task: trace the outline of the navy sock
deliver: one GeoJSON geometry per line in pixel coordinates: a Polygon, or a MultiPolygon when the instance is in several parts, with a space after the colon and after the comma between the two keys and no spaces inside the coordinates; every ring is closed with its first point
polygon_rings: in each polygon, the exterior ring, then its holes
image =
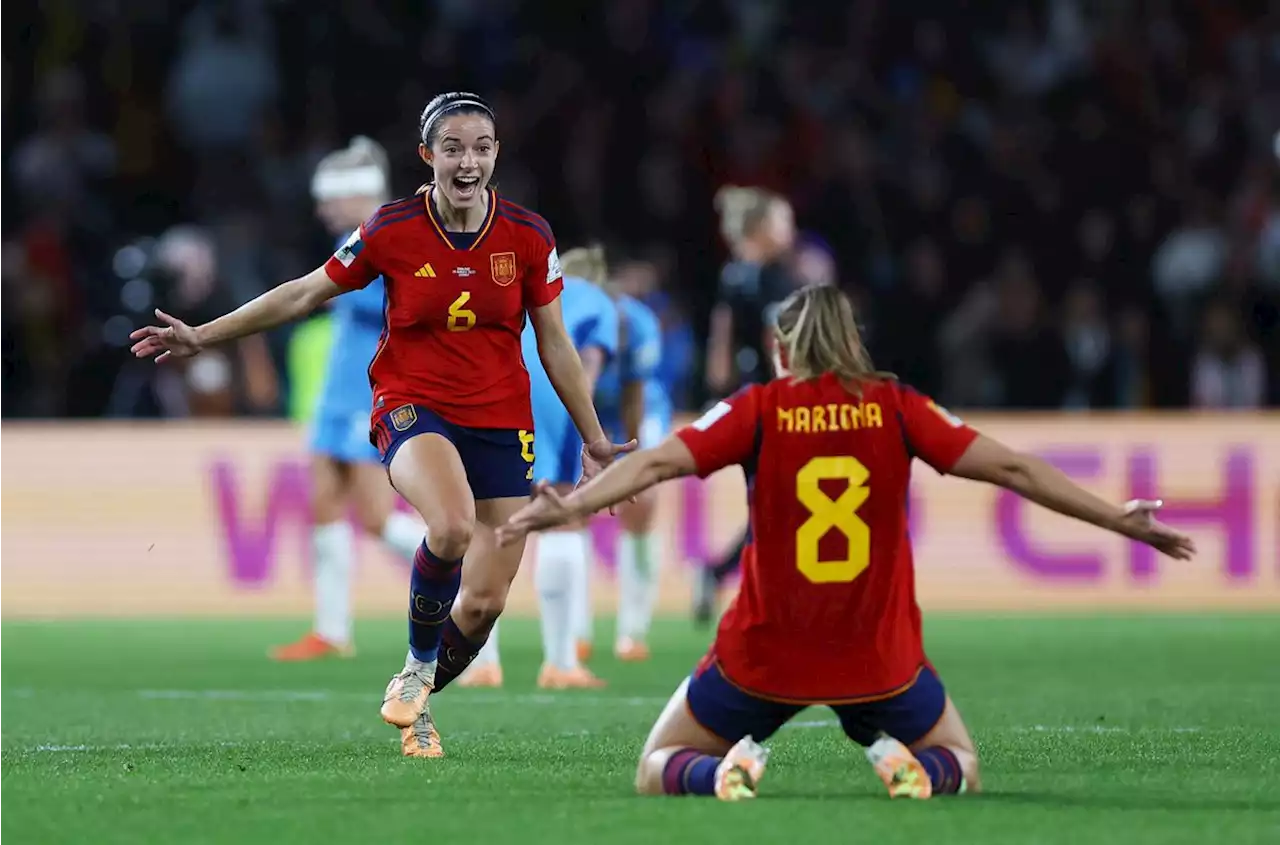
{"type": "Polygon", "coordinates": [[[700,795],[709,796],[715,794],[715,777],[716,771],[723,758],[707,755],[693,749],[687,748],[674,752],[668,759],[663,770],[662,780],[664,793],[670,795],[700,795]]]}
{"type": "Polygon", "coordinates": [[[441,627],[441,645],[434,683],[434,692],[438,692],[463,673],[477,655],[487,639],[487,635],[478,641],[472,641],[463,634],[452,618],[448,618],[441,627]]]}
{"type": "Polygon", "coordinates": [[[415,659],[425,662],[436,661],[440,646],[443,624],[448,620],[450,611],[459,591],[461,582],[461,560],[447,561],[431,552],[424,541],[416,551],[411,577],[409,615],[409,634],[410,650],[415,659]]]}
{"type": "Polygon", "coordinates": [[[930,777],[933,795],[959,793],[963,780],[963,772],[959,761],[955,753],[945,747],[935,746],[914,753],[916,757],[930,777]]]}

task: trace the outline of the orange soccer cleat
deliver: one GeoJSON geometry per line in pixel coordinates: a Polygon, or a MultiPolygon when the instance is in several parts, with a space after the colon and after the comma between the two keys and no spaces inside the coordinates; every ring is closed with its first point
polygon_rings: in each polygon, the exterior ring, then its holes
{"type": "Polygon", "coordinates": [[[650,660],[651,652],[645,643],[629,638],[623,638],[616,643],[614,651],[616,658],[623,662],[644,662],[650,660]]]}
{"type": "Polygon", "coordinates": [[[932,785],[929,775],[914,754],[900,741],[882,733],[871,746],[866,749],[866,757],[888,790],[891,798],[906,797],[914,799],[929,799],[932,793],[932,785]]]}
{"type": "Polygon", "coordinates": [[[380,714],[387,723],[402,729],[411,729],[426,710],[428,697],[433,688],[435,667],[435,660],[428,664],[415,660],[410,660],[401,672],[393,676],[386,688],[380,714]]]}
{"type": "Polygon", "coordinates": [[[440,758],[444,756],[444,752],[439,734],[435,726],[428,706],[411,726],[401,729],[402,754],[407,757],[430,759],[440,758]]]}
{"type": "Polygon", "coordinates": [[[754,741],[751,736],[746,736],[731,748],[717,768],[715,775],[715,796],[723,801],[736,801],[756,797],[759,783],[765,771],[769,750],[754,741]]]}
{"type": "Polygon", "coordinates": [[[578,667],[574,669],[562,669],[549,664],[544,664],[541,669],[536,683],[540,689],[553,690],[584,689],[599,689],[607,686],[607,682],[599,678],[584,667],[578,667]]]}
{"type": "Polygon", "coordinates": [[[354,648],[349,644],[336,644],[325,639],[315,632],[310,632],[297,641],[289,644],[273,647],[269,652],[269,657],[273,660],[284,662],[303,662],[334,658],[349,658],[355,656],[354,648]]]}
{"type": "Polygon", "coordinates": [[[502,688],[504,680],[503,672],[500,665],[492,663],[473,664],[458,678],[457,683],[460,687],[469,688],[502,688]]]}

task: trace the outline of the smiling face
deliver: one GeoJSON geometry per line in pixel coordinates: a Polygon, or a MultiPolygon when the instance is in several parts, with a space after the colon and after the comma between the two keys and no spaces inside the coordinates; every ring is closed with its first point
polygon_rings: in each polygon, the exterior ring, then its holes
{"type": "Polygon", "coordinates": [[[420,157],[433,168],[435,186],[450,206],[461,210],[475,207],[481,202],[494,170],[499,146],[493,121],[487,115],[476,113],[447,114],[436,120],[430,131],[430,146],[424,143],[419,147],[420,157]]]}

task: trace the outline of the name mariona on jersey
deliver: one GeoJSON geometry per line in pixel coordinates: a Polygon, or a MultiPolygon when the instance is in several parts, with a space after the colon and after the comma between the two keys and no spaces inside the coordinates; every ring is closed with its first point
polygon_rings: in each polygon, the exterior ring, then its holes
{"type": "Polygon", "coordinates": [[[861,403],[830,403],[819,405],[778,408],[776,424],[779,432],[804,434],[849,431],[883,427],[883,417],[880,405],[874,402],[861,403]]]}

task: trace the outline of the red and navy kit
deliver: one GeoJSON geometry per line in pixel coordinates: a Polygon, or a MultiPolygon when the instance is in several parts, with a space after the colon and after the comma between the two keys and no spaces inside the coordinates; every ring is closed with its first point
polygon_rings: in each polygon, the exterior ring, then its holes
{"type": "Polygon", "coordinates": [[[528,374],[522,363],[520,337],[527,310],[549,305],[564,287],[552,229],[543,218],[489,190],[487,219],[476,233],[450,233],[443,226],[430,191],[384,205],[364,223],[324,266],[331,280],[345,288],[360,288],[382,275],[386,291],[384,334],[368,370],[374,396],[373,437],[388,464],[400,444],[415,434],[430,430],[450,438],[460,448],[477,499],[527,494],[533,451],[533,421],[528,374]]]}
{"type": "MultiPolygon", "coordinates": [[[[747,472],[752,538],[743,555],[743,580],[738,596],[723,618],[713,648],[695,674],[688,696],[696,717],[726,723],[706,727],[727,730],[738,721],[710,705],[742,696],[732,709],[751,708],[742,701],[768,702],[778,713],[792,713],[809,704],[875,705],[880,715],[896,713],[901,734],[928,729],[940,714],[945,695],[924,654],[906,506],[912,459],[919,458],[943,474],[951,469],[978,434],[925,396],[890,379],[866,381],[853,390],[831,374],[808,380],[782,379],[744,389],[677,434],[694,456],[700,477],[737,463],[747,472]]],[[[862,718],[855,711],[837,710],[847,731],[862,718]]]]}

